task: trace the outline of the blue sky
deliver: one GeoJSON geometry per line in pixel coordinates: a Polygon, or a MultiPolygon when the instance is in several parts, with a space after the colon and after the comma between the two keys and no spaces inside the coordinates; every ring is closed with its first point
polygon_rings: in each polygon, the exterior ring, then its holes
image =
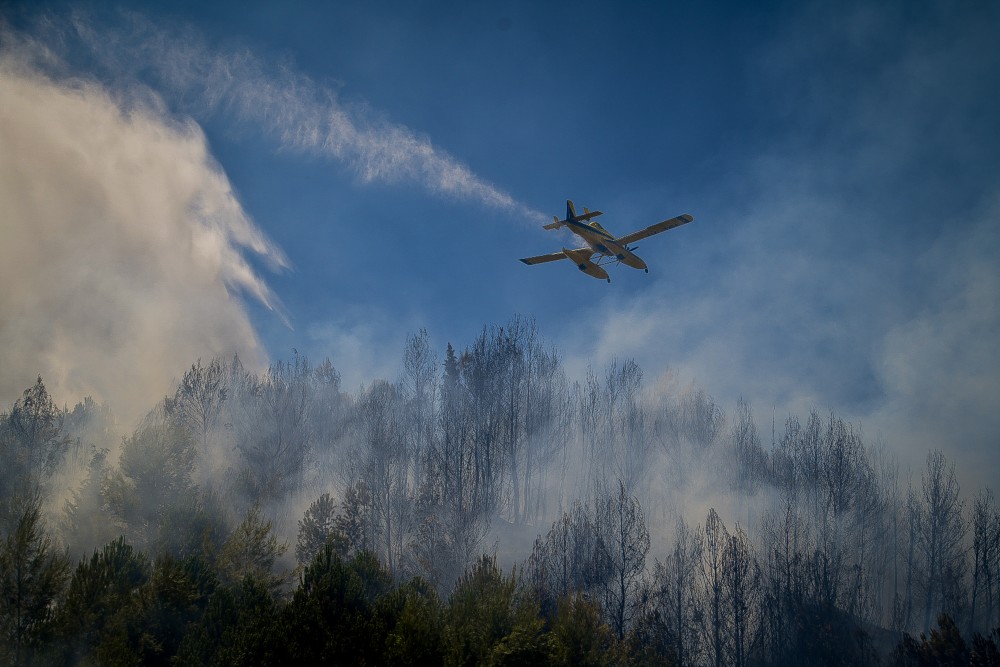
{"type": "MultiPolygon", "coordinates": [[[[16,231],[11,256],[45,258],[75,277],[35,292],[23,272],[2,276],[33,298],[7,302],[4,400],[39,371],[64,388],[67,402],[83,391],[108,392],[127,366],[155,359],[167,370],[134,375],[155,393],[193,359],[235,350],[260,361],[287,358],[293,349],[319,360],[329,355],[350,387],[396,372],[404,340],[423,326],[442,353],[445,343],[468,344],[484,325],[506,322],[515,313],[535,317],[542,335],[561,350],[573,377],[616,357],[636,357],[653,387],[669,368],[678,391],[694,381],[730,409],[739,396],[749,398],[761,419],[830,409],[881,437],[905,463],[921,461],[929,447],[945,448],[971,476],[989,480],[1000,462],[1000,117],[995,72],[1000,70],[1000,9],[993,2],[847,2],[825,3],[0,3],[2,82],[84,92],[67,115],[40,120],[36,145],[16,143],[0,183],[10,202],[3,227],[16,231]],[[141,146],[158,139],[130,192],[176,213],[157,222],[121,212],[144,206],[116,191],[110,166],[101,198],[74,194],[95,170],[73,171],[38,147],[108,97],[141,146]],[[527,267],[516,261],[573,241],[540,228],[546,216],[564,213],[565,199],[606,212],[601,222],[620,235],[677,214],[692,213],[695,223],[639,243],[639,254],[651,265],[650,275],[617,267],[611,284],[587,278],[567,263],[527,267]],[[61,212],[94,209],[110,242],[92,256],[73,217],[51,234],[74,240],[72,252],[41,245],[28,231],[39,227],[39,204],[14,185],[18,173],[50,183],[61,212]],[[135,301],[124,298],[106,315],[97,300],[75,316],[86,286],[135,285],[137,275],[150,281],[135,301]],[[177,187],[160,188],[173,163],[213,177],[207,193],[178,177],[177,187]],[[134,318],[127,344],[110,346],[114,317],[134,318]],[[101,363],[73,367],[74,356],[122,364],[104,379],[101,363]],[[39,337],[35,319],[71,333],[39,337]],[[125,257],[139,246],[151,261],[135,266],[125,257]],[[211,267],[185,264],[213,248],[211,267]],[[192,222],[190,201],[209,202],[192,222]],[[36,173],[17,155],[30,152],[36,173]]],[[[94,130],[87,146],[72,149],[90,155],[127,150],[94,130]]],[[[1,135],[13,147],[29,121],[11,110],[1,135]]]]}

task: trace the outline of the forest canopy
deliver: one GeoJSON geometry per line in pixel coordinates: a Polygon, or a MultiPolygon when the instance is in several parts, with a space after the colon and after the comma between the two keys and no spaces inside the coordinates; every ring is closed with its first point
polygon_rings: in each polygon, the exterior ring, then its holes
{"type": "Polygon", "coordinates": [[[996,665],[1000,602],[1000,516],[990,489],[962,494],[953,463],[939,450],[928,452],[923,470],[905,479],[884,445],[867,441],[860,428],[832,414],[790,415],[765,444],[746,401],[726,409],[698,387],[647,386],[636,362],[619,359],[578,379],[568,378],[557,350],[545,343],[531,320],[517,317],[504,325],[487,327],[468,346],[434,352],[426,330],[411,336],[403,349],[400,378],[373,380],[353,393],[345,390],[330,359],[315,365],[298,354],[257,374],[235,357],[196,361],[137,426],[123,433],[111,407],[88,399],[60,409],[41,378],[0,415],[0,660],[15,664],[270,664],[293,661],[474,664],[525,661],[552,664],[648,663],[684,665],[915,664],[931,653],[996,665]]]}

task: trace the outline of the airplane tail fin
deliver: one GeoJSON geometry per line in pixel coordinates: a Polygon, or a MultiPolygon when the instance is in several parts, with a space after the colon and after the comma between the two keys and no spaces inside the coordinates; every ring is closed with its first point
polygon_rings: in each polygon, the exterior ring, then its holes
{"type": "Polygon", "coordinates": [[[559,220],[558,216],[553,216],[553,222],[542,226],[545,230],[557,229],[569,223],[578,223],[582,221],[588,221],[603,214],[601,211],[591,211],[585,207],[585,214],[581,217],[576,214],[574,204],[572,200],[567,200],[566,217],[564,220],[559,220]]]}
{"type": "Polygon", "coordinates": [[[567,200],[567,204],[566,219],[567,222],[576,220],[575,208],[572,200],[567,200]]]}

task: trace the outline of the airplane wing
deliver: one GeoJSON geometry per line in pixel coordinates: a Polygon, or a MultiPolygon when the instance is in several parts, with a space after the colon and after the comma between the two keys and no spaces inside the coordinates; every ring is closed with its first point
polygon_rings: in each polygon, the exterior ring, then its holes
{"type": "Polygon", "coordinates": [[[555,253],[527,258],[523,258],[519,260],[528,265],[532,265],[565,259],[568,257],[562,252],[555,253]]]}
{"type": "Polygon", "coordinates": [[[574,262],[579,263],[588,261],[595,252],[590,248],[579,248],[571,250],[533,257],[523,258],[519,260],[528,265],[532,265],[570,258],[574,260],[574,262]]]}
{"type": "Polygon", "coordinates": [[[652,225],[642,230],[625,235],[616,239],[620,244],[627,245],[647,237],[682,225],[693,221],[694,217],[688,214],[683,215],[663,221],[659,223],[652,225]]]}

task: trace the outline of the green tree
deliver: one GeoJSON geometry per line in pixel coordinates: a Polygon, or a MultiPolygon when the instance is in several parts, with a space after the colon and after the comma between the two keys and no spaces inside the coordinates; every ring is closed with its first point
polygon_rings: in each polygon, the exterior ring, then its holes
{"type": "Polygon", "coordinates": [[[345,562],[328,543],[304,570],[291,602],[282,614],[280,634],[281,661],[298,664],[384,664],[389,624],[377,601],[391,590],[391,577],[371,552],[362,552],[345,562]]]}
{"type": "Polygon", "coordinates": [[[196,453],[192,436],[176,419],[154,419],[123,440],[118,470],[109,476],[104,491],[105,500],[111,512],[132,541],[142,548],[158,551],[163,542],[171,538],[170,533],[163,530],[171,526],[164,518],[175,507],[193,504],[195,489],[192,479],[196,453]]]}
{"type": "Polygon", "coordinates": [[[275,561],[287,550],[287,544],[279,542],[273,534],[273,525],[270,519],[265,520],[259,506],[255,504],[247,512],[244,518],[232,533],[223,546],[218,558],[217,565],[223,582],[233,586],[249,576],[264,582],[274,593],[285,582],[285,576],[274,573],[275,561]]]}
{"type": "Polygon", "coordinates": [[[984,636],[976,632],[973,637],[972,650],[970,656],[970,665],[973,667],[1000,667],[1000,649],[998,649],[998,643],[1000,643],[1000,628],[997,628],[992,631],[991,636],[984,636]]]}
{"type": "Polygon", "coordinates": [[[143,665],[169,665],[176,654],[183,639],[190,626],[202,616],[217,582],[216,574],[200,558],[190,558],[180,562],[168,554],[156,560],[149,581],[143,588],[138,612],[126,620],[129,630],[128,635],[136,653],[140,655],[143,665]]]}
{"type": "Polygon", "coordinates": [[[189,627],[202,616],[217,580],[210,568],[198,557],[179,561],[168,555],[161,558],[150,568],[146,557],[118,539],[88,561],[81,563],[74,576],[62,615],[62,641],[52,657],[64,664],[128,664],[154,666],[171,664],[189,627]]]}
{"type": "Polygon", "coordinates": [[[29,494],[34,486],[47,480],[55,470],[69,446],[69,439],[62,434],[63,414],[52,400],[39,376],[33,386],[25,390],[20,398],[15,401],[8,414],[0,416],[0,458],[4,463],[0,476],[0,497],[8,497],[16,491],[24,495],[29,494]]]}
{"type": "Polygon", "coordinates": [[[374,547],[375,540],[373,534],[373,507],[371,493],[366,483],[361,479],[346,489],[341,507],[334,520],[336,529],[346,540],[348,553],[356,553],[369,550],[374,547]]]}
{"type": "Polygon", "coordinates": [[[150,579],[151,569],[147,557],[120,537],[94,553],[90,559],[79,563],[71,578],[65,601],[57,614],[58,652],[63,664],[79,664],[91,659],[101,664],[139,663],[139,655],[131,648],[135,643],[128,640],[128,619],[142,615],[144,610],[143,589],[150,579]]]}
{"type": "Polygon", "coordinates": [[[275,662],[272,650],[273,641],[278,615],[278,607],[268,587],[258,579],[247,577],[237,586],[221,586],[215,589],[202,616],[190,625],[180,644],[175,661],[176,665],[213,665],[238,667],[271,664],[275,662]]]}
{"type": "Polygon", "coordinates": [[[543,632],[544,622],[539,616],[538,603],[523,593],[516,573],[504,578],[498,567],[495,558],[483,556],[459,580],[449,600],[446,612],[446,623],[444,633],[445,665],[466,665],[543,663],[551,653],[550,637],[543,632]]]}
{"type": "Polygon", "coordinates": [[[298,563],[303,566],[309,563],[324,546],[328,540],[333,539],[337,552],[342,556],[346,555],[348,546],[347,540],[337,528],[337,520],[336,505],[328,493],[324,493],[311,504],[298,524],[299,529],[295,552],[298,563]]]}
{"type": "Polygon", "coordinates": [[[384,659],[386,664],[401,665],[425,665],[442,663],[443,606],[434,589],[420,578],[414,578],[381,598],[378,603],[378,612],[390,625],[386,639],[384,659]]]}
{"type": "Polygon", "coordinates": [[[108,450],[104,448],[93,453],[87,469],[87,476],[79,488],[71,492],[71,498],[64,502],[63,517],[61,524],[63,538],[72,548],[72,557],[77,558],[83,557],[116,537],[118,531],[106,513],[103,488],[111,473],[107,460],[108,450]]]}
{"type": "Polygon", "coordinates": [[[7,501],[16,517],[12,526],[4,526],[0,551],[0,646],[0,658],[14,665],[22,664],[29,652],[39,648],[46,640],[51,629],[53,603],[62,592],[69,574],[69,564],[65,554],[54,548],[41,523],[40,500],[36,494],[25,498],[16,497],[7,501]]]}
{"type": "Polygon", "coordinates": [[[919,642],[905,632],[893,654],[892,661],[893,667],[964,667],[970,664],[970,652],[955,623],[947,614],[939,614],[938,619],[938,627],[927,633],[921,633],[919,642]]]}
{"type": "Polygon", "coordinates": [[[622,658],[619,645],[611,628],[602,620],[600,610],[594,603],[582,595],[573,595],[559,601],[557,613],[551,624],[551,637],[552,647],[551,664],[571,666],[599,666],[619,664],[622,658]]]}
{"type": "Polygon", "coordinates": [[[158,528],[157,551],[182,560],[193,558],[202,558],[214,566],[225,543],[231,535],[219,497],[210,490],[195,497],[186,498],[175,504],[165,507],[161,515],[160,524],[158,528]]]}

